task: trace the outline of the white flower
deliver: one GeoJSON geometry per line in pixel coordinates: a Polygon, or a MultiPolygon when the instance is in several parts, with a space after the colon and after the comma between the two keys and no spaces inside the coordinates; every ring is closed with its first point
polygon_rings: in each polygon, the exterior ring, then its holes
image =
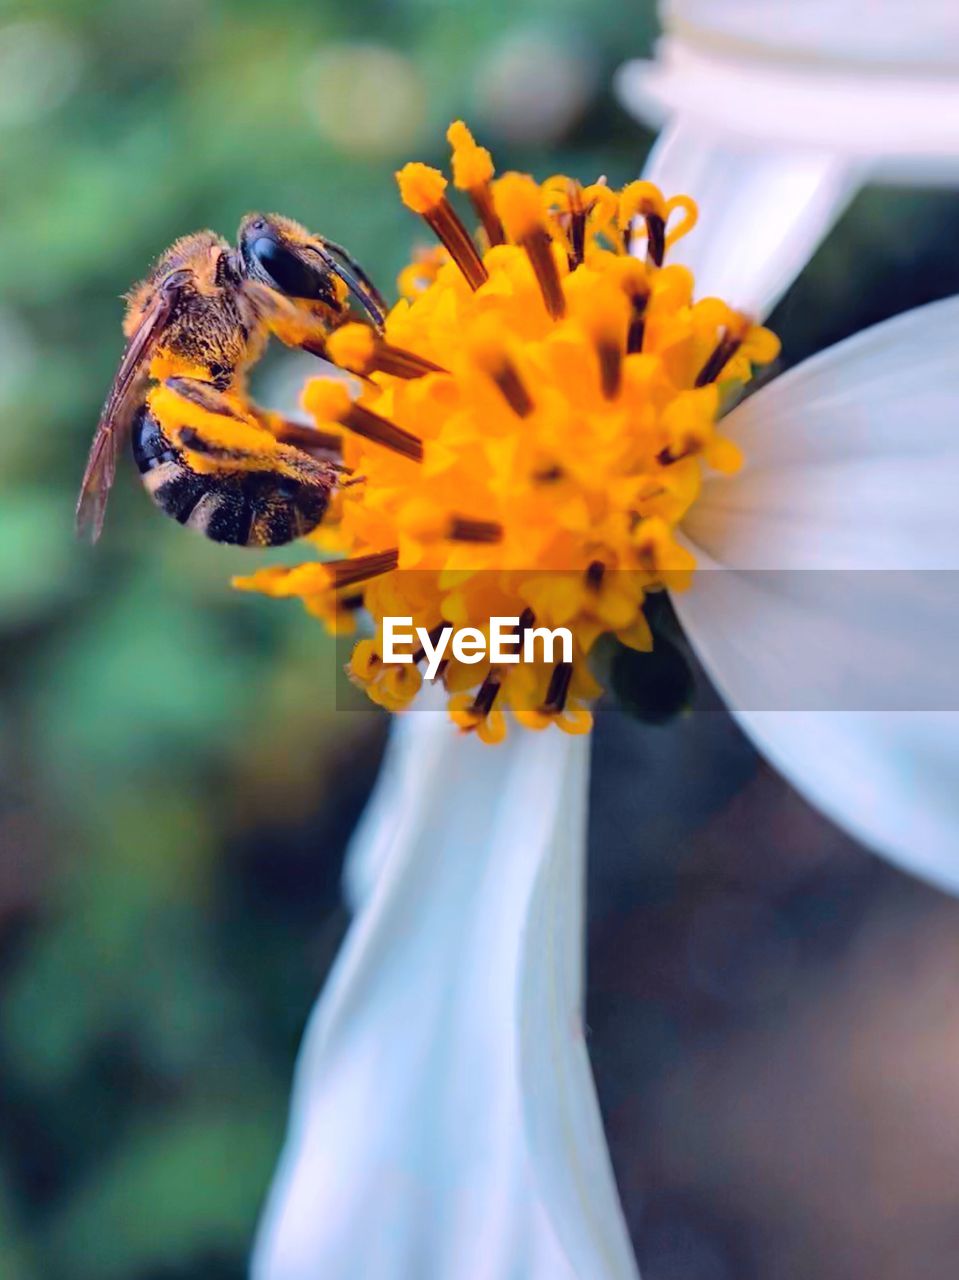
{"type": "Polygon", "coordinates": [[[871,177],[915,181],[959,181],[959,11],[953,0],[914,0],[906,8],[897,0],[674,0],[661,6],[665,30],[655,61],[635,60],[621,68],[616,82],[624,103],[648,124],[665,127],[649,161],[649,177],[664,189],[688,191],[700,204],[701,229],[684,244],[684,261],[694,270],[701,295],[717,293],[762,316],[769,313],[863,181],[871,177]]]}
{"type": "MultiPolygon", "coordinates": [[[[412,711],[396,724],[381,778],[351,849],[347,878],[356,918],[309,1025],[297,1071],[287,1145],[254,1251],[253,1280],[636,1280],[637,1272],[609,1163],[581,1021],[584,824],[588,763],[585,741],[558,733],[520,733],[494,749],[457,733],[442,713],[412,711]]],[[[908,869],[959,890],[959,702],[953,670],[959,638],[959,602],[948,572],[959,567],[959,302],[950,300],[898,318],[804,364],[735,408],[724,428],[747,454],[744,472],[708,485],[685,529],[699,562],[692,588],[674,599],[691,642],[747,732],[801,791],[843,826],[908,869]]],[[[708,104],[684,106],[653,159],[653,178],[671,190],[690,189],[703,211],[698,250],[690,239],[701,293],[718,292],[763,314],[790,283],[877,155],[812,132],[785,152],[777,146],[772,105],[764,141],[729,131],[734,103],[708,104]]],[[[854,61],[856,26],[827,26],[833,60],[854,61]]],[[[698,75],[673,59],[692,102],[698,75]]],[[[801,49],[801,20],[793,15],[789,48],[801,49]]],[[[959,151],[945,123],[939,133],[951,155],[959,151]]],[[[753,73],[769,75],[763,48],[753,73]]]]}
{"type": "Polygon", "coordinates": [[[637,1272],[621,1215],[593,1089],[581,1021],[583,888],[588,740],[559,733],[514,733],[498,748],[458,734],[443,711],[415,710],[396,723],[386,763],[350,855],[354,889],[364,900],[307,1031],[295,1082],[289,1138],[253,1260],[255,1280],[420,1280],[576,1280],[585,1276],[627,1280],[637,1272]]]}
{"type": "Polygon", "coordinates": [[[727,417],[725,427],[747,455],[744,470],[721,487],[709,482],[686,526],[699,566],[692,589],[673,598],[688,637],[745,729],[774,764],[817,806],[871,847],[944,887],[959,891],[959,700],[954,658],[959,649],[959,431],[959,299],[949,299],[897,317],[820,354],[746,400],[727,417]]]}
{"type": "MultiPolygon", "coordinates": [[[[255,1280],[347,1277],[518,1280],[636,1277],[636,1270],[612,1180],[581,1025],[582,886],[587,758],[583,739],[517,732],[496,749],[457,735],[442,713],[412,711],[397,725],[384,771],[350,856],[358,916],[310,1025],[298,1069],[287,1148],[260,1236],[254,1267],[255,1280]]],[[[691,590],[674,598],[689,637],[748,732],[783,772],[834,819],[908,869],[959,890],[959,720],[954,655],[959,649],[959,601],[951,572],[959,568],[959,359],[959,299],[900,316],[807,362],[734,409],[725,428],[746,447],[747,468],[706,488],[687,529],[700,563],[691,590]],[[815,710],[768,710],[788,698],[815,710]]]]}

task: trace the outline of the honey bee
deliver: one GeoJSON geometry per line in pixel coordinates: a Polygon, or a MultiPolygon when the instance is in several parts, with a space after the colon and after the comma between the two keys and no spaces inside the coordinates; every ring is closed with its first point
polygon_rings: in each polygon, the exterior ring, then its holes
{"type": "Polygon", "coordinates": [[[276,215],[248,214],[240,223],[236,247],[209,230],[178,239],[159,259],[145,280],[128,293],[124,328],[127,344],[104,406],[90,452],[77,505],[77,527],[95,540],[100,534],[120,448],[128,437],[144,484],[156,504],[171,517],[219,542],[244,545],[280,545],[311,531],[322,518],[341,470],[321,448],[322,436],[258,408],[246,394],[246,377],[272,334],[288,345],[322,354],[328,332],[346,319],[352,292],[377,330],[382,330],[387,306],[365,273],[340,246],[312,234],[290,219],[276,215]]]}

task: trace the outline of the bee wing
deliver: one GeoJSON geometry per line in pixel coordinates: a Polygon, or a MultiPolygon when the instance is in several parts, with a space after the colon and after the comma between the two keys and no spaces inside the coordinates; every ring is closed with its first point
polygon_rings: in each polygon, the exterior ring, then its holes
{"type": "Polygon", "coordinates": [[[83,477],[76,510],[77,534],[88,534],[94,543],[101,533],[109,491],[113,483],[118,455],[130,427],[134,395],[138,391],[157,340],[169,322],[180,290],[190,272],[179,271],[167,278],[159,288],[127,345],[100,416],[83,477]]]}

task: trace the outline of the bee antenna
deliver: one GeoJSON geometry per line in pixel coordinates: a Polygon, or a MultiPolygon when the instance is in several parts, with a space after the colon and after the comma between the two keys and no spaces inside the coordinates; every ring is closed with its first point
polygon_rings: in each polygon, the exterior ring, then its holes
{"type": "Polygon", "coordinates": [[[361,304],[374,325],[379,331],[383,330],[388,309],[387,304],[369,277],[344,248],[328,240],[324,240],[315,246],[324,263],[344,282],[361,304]]]}

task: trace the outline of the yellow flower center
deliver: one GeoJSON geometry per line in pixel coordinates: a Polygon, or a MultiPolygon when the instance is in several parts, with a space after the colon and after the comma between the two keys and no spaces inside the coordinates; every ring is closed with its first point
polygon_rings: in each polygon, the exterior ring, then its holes
{"type": "Polygon", "coordinates": [[[529,627],[568,627],[574,640],[572,662],[466,663],[449,656],[439,669],[454,722],[492,742],[506,732],[506,711],[526,727],[585,732],[591,725],[590,704],[600,691],[587,663],[592,646],[606,632],[638,650],[653,643],[642,611],[647,593],[686,586],[695,563],[673,532],[698,495],[704,466],[730,473],[740,465],[738,450],[716,428],[722,402],[780,349],[774,336],[714,297],[694,302],[691,272],[665,262],[666,252],[696,221],[696,207],[687,196],[664,197],[650,182],[633,182],[620,192],[558,176],[540,185],[524,174],[493,177],[492,160],[460,121],[451,127],[454,186],[466,194],[481,224],[481,248],[456,214],[441,173],[414,163],[397,174],[402,199],[437,234],[443,249],[419,256],[400,276],[401,299],[390,312],[383,336],[352,323],[330,335],[329,356],[363,380],[359,398],[351,399],[340,382],[314,378],[305,389],[304,404],[323,433],[341,432],[343,460],[352,475],[313,542],[342,559],[259,571],[236,585],[278,596],[297,596],[333,630],[351,629],[357,607],[366,607],[376,630],[355,647],[349,671],[375,701],[395,712],[408,707],[422,686],[422,648],[409,665],[384,660],[383,618],[403,617],[433,636],[447,626],[477,628],[488,636],[492,617],[515,618],[518,641],[529,627]]]}

